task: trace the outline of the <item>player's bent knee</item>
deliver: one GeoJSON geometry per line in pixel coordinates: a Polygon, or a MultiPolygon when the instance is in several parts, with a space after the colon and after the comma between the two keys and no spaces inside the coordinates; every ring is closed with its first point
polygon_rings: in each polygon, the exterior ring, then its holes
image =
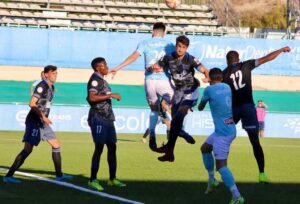
{"type": "Polygon", "coordinates": [[[204,153],[208,153],[212,152],[212,148],[211,145],[210,145],[206,143],[204,143],[200,148],[201,152],[204,153]]]}

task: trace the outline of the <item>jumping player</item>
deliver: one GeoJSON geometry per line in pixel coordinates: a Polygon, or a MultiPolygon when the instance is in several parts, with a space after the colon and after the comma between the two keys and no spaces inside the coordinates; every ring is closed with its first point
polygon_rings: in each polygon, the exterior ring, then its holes
{"type": "Polygon", "coordinates": [[[259,139],[259,128],[254,101],[253,100],[252,90],[251,71],[257,67],[265,63],[274,59],[279,55],[284,52],[290,52],[291,49],[288,47],[284,47],[261,58],[257,59],[248,60],[244,62],[240,62],[239,56],[238,52],[234,51],[229,51],[226,56],[228,66],[223,71],[223,81],[231,87],[233,100],[232,99],[233,111],[233,117],[236,124],[241,120],[243,128],[245,129],[247,133],[253,148],[254,155],[256,159],[259,169],[259,182],[264,183],[269,183],[268,179],[264,171],[265,163],[264,159],[264,155],[259,139]]]}
{"type": "MultiPolygon", "coordinates": [[[[166,27],[162,22],[158,22],[153,25],[152,37],[139,43],[136,50],[123,62],[119,65],[110,71],[114,77],[117,72],[124,67],[132,63],[139,57],[142,55],[144,56],[145,66],[145,83],[144,83],[147,101],[151,110],[150,117],[150,125],[149,123],[150,133],[149,146],[152,151],[156,151],[157,147],[155,135],[155,129],[157,122],[159,114],[160,104],[160,98],[163,98],[170,105],[174,93],[173,88],[170,83],[169,78],[162,69],[160,70],[153,71],[153,65],[166,54],[169,54],[175,50],[174,45],[170,42],[164,39],[166,27]]],[[[194,141],[194,139],[188,134],[181,135],[185,140],[190,141],[194,141]]]]}
{"type": "Polygon", "coordinates": [[[176,40],[176,51],[170,54],[165,55],[158,63],[158,67],[163,67],[165,71],[170,75],[175,87],[174,97],[172,107],[172,117],[170,133],[168,143],[159,148],[158,147],[158,152],[165,153],[165,155],[158,158],[161,161],[168,161],[173,162],[175,158],[174,157],[174,149],[177,138],[179,134],[182,129],[183,122],[185,117],[190,109],[197,104],[199,94],[199,90],[200,82],[194,77],[195,69],[204,74],[208,79],[208,69],[203,66],[198,59],[188,53],[187,51],[189,44],[189,39],[185,36],[179,36],[176,40]]]}

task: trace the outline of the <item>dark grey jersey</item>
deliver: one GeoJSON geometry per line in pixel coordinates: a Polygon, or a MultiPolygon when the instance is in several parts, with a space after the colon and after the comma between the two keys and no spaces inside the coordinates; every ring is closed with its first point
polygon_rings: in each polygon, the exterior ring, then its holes
{"type": "Polygon", "coordinates": [[[233,107],[235,107],[240,106],[247,103],[254,104],[252,92],[252,77],[251,72],[256,66],[257,68],[257,61],[253,59],[247,61],[238,63],[227,67],[223,70],[223,82],[227,84],[231,87],[232,93],[232,99],[233,107]]]}
{"type": "MultiPolygon", "coordinates": [[[[98,102],[90,102],[88,96],[87,95],[87,100],[90,105],[90,109],[89,118],[95,115],[96,115],[106,120],[112,121],[116,120],[112,109],[112,104],[111,99],[108,99],[104,101],[98,102]]],[[[111,89],[109,85],[106,80],[104,80],[102,76],[99,74],[95,72],[90,78],[87,85],[87,94],[89,95],[90,92],[94,92],[98,95],[102,95],[109,94],[111,93],[111,89]]]]}
{"type": "MultiPolygon", "coordinates": [[[[47,81],[44,80],[42,81],[36,85],[33,95],[34,97],[38,98],[37,105],[38,109],[47,117],[49,116],[51,106],[52,98],[53,100],[54,87],[53,85],[50,87],[47,82],[47,81]]],[[[39,116],[32,110],[31,109],[29,113],[27,116],[26,120],[26,124],[29,122],[41,122],[41,120],[39,116]]]]}
{"type": "Polygon", "coordinates": [[[166,55],[158,62],[161,67],[163,67],[167,74],[171,75],[171,79],[172,79],[177,89],[194,89],[198,87],[199,87],[200,83],[194,76],[195,72],[195,68],[197,68],[202,65],[201,64],[196,58],[188,53],[187,52],[182,60],[178,59],[176,52],[171,53],[173,54],[167,55],[166,55]]]}

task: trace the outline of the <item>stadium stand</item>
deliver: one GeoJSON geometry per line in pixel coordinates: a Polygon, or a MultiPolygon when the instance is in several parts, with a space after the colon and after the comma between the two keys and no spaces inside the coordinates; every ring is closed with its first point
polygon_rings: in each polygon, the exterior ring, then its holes
{"type": "Polygon", "coordinates": [[[0,24],[3,26],[25,26],[30,27],[53,28],[75,29],[82,30],[91,30],[127,32],[150,32],[152,24],[157,21],[161,21],[168,24],[168,33],[218,35],[224,35],[225,30],[217,20],[209,3],[211,1],[195,1],[203,4],[186,4],[189,2],[180,5],[178,9],[174,10],[169,9],[162,0],[155,1],[156,3],[149,1],[137,2],[122,0],[114,1],[110,0],[21,0],[13,0],[9,2],[0,2],[0,24]]]}

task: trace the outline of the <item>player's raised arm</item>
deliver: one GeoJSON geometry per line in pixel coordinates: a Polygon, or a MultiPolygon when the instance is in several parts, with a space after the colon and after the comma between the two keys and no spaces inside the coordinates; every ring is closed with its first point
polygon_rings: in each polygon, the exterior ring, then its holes
{"type": "Polygon", "coordinates": [[[290,52],[291,50],[291,48],[287,46],[285,47],[284,47],[273,52],[272,52],[265,56],[261,58],[257,59],[257,65],[255,66],[258,66],[274,59],[279,55],[284,52],[290,52]]]}
{"type": "Polygon", "coordinates": [[[116,74],[117,72],[118,71],[124,67],[132,63],[137,60],[137,59],[140,55],[141,54],[137,51],[134,51],[131,55],[126,58],[123,62],[116,67],[112,69],[111,69],[109,73],[113,74],[112,75],[112,77],[113,79],[116,74]]]}

